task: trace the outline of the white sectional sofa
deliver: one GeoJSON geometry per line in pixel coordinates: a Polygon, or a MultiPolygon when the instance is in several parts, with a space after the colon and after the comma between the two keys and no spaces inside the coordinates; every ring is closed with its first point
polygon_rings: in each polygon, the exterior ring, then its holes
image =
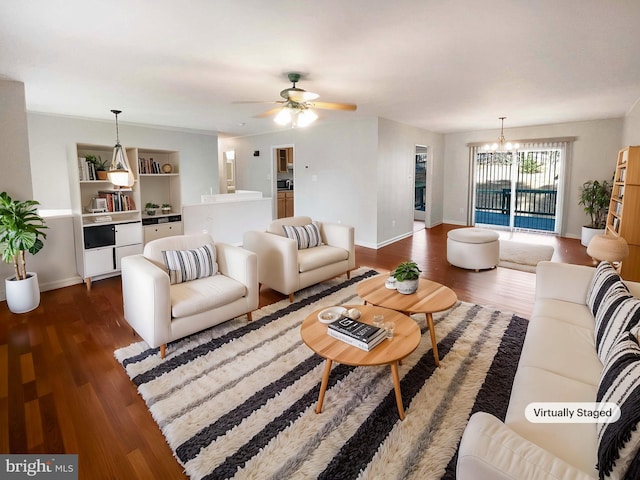
{"type": "MultiPolygon", "coordinates": [[[[525,417],[525,409],[531,402],[595,402],[603,370],[603,364],[596,351],[595,320],[586,301],[597,269],[590,267],[541,261],[537,268],[535,303],[514,382],[507,413],[504,423],[488,413],[477,412],[471,418],[465,430],[460,446],[457,467],[457,478],[461,480],[532,479],[585,479],[598,478],[598,443],[595,423],[532,423],[525,417]]],[[[640,298],[640,283],[625,282],[631,294],[640,298]]]]}

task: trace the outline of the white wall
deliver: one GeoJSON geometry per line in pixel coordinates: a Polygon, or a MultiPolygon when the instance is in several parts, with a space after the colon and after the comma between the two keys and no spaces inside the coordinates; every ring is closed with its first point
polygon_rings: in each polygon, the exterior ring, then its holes
{"type": "Polygon", "coordinates": [[[434,183],[434,199],[436,218],[441,219],[442,203],[441,199],[443,136],[388,120],[371,118],[359,120],[316,124],[306,129],[289,129],[269,134],[221,139],[221,151],[236,150],[237,188],[262,191],[265,196],[272,195],[274,169],[273,146],[294,144],[294,215],[307,215],[318,220],[337,221],[354,226],[357,244],[374,248],[411,233],[413,224],[413,181],[408,179],[408,175],[413,176],[416,144],[432,146],[435,153],[437,179],[434,183]],[[252,155],[257,149],[260,153],[259,158],[252,155]]]}
{"type": "Polygon", "coordinates": [[[630,109],[625,117],[624,122],[623,143],[622,147],[627,146],[635,146],[640,145],[640,98],[630,109]]]}
{"type": "MultiPolygon", "coordinates": [[[[93,120],[33,113],[28,113],[29,138],[33,183],[33,196],[47,209],[71,209],[69,180],[67,170],[67,148],[74,143],[84,143],[104,145],[115,145],[115,122],[93,120]]],[[[134,147],[175,150],[180,152],[180,172],[182,204],[199,203],[201,194],[208,193],[211,187],[217,194],[218,184],[218,138],[216,134],[205,134],[133,125],[120,122],[123,116],[119,116],[120,142],[125,147],[134,147]]],[[[133,164],[137,159],[128,159],[133,164]]]]}
{"type": "MultiPolygon", "coordinates": [[[[623,144],[623,118],[609,119],[505,129],[505,137],[510,141],[559,137],[578,137],[573,146],[572,162],[567,173],[568,188],[565,194],[564,224],[560,235],[579,239],[581,227],[587,219],[582,208],[578,203],[580,186],[586,181],[591,179],[608,180],[612,179],[617,157],[617,153],[623,144]]],[[[469,150],[468,143],[495,141],[500,133],[499,129],[488,131],[477,131],[445,135],[445,166],[444,219],[445,223],[466,224],[469,174],[469,150]]]]}
{"type": "Polygon", "coordinates": [[[429,227],[442,223],[443,213],[443,168],[444,136],[439,134],[385,119],[380,118],[378,139],[378,195],[377,199],[378,211],[378,243],[390,243],[394,240],[410,235],[413,231],[415,182],[415,153],[416,145],[429,146],[429,173],[427,177],[427,202],[430,206],[431,218],[427,220],[429,227]]]}
{"type": "Polygon", "coordinates": [[[29,163],[29,150],[24,83],[11,81],[0,78],[0,167],[1,171],[0,180],[0,192],[5,191],[13,198],[21,200],[32,199],[31,171],[28,167],[29,163]]]}

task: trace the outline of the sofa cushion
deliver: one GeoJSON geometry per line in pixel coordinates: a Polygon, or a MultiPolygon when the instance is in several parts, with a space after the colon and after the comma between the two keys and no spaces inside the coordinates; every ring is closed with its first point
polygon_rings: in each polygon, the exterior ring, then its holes
{"type": "Polygon", "coordinates": [[[629,331],[640,322],[640,300],[632,296],[621,291],[612,291],[601,303],[595,318],[596,325],[595,332],[596,345],[598,354],[603,364],[606,363],[607,356],[617,342],[621,335],[629,331]]]}
{"type": "Polygon", "coordinates": [[[246,295],[247,291],[245,285],[229,277],[222,275],[216,275],[188,282],[178,284],[170,286],[171,313],[173,318],[178,318],[193,315],[213,309],[230,303],[246,295]]]}
{"type": "Polygon", "coordinates": [[[637,340],[631,333],[624,334],[612,349],[605,365],[597,395],[597,402],[611,402],[620,406],[621,416],[617,422],[605,423],[600,422],[596,424],[598,444],[598,468],[600,472],[600,478],[624,478],[635,479],[640,478],[640,431],[637,426],[640,421],[640,347],[637,340]]]}
{"type": "Polygon", "coordinates": [[[166,250],[162,251],[165,265],[169,273],[171,284],[175,284],[215,275],[218,270],[216,260],[216,256],[215,247],[211,243],[195,249],[185,250],[166,250]]]}
{"type": "Polygon", "coordinates": [[[298,268],[300,273],[311,271],[321,267],[342,261],[347,260],[349,255],[348,251],[341,248],[329,246],[328,244],[317,247],[298,251],[298,268]]]}
{"type": "Polygon", "coordinates": [[[521,355],[519,365],[539,368],[597,387],[599,378],[602,371],[602,365],[596,353],[593,327],[583,327],[551,318],[543,317],[536,317],[529,322],[526,338],[521,355]]]}
{"type": "Polygon", "coordinates": [[[523,437],[579,469],[597,478],[596,464],[597,454],[596,427],[595,423],[533,423],[528,420],[525,413],[527,406],[532,402],[593,402],[596,396],[597,385],[587,384],[541,368],[519,365],[514,381],[505,422],[514,431],[523,437]]]}
{"type": "Polygon", "coordinates": [[[591,310],[594,317],[596,316],[602,302],[607,297],[612,293],[619,292],[629,293],[629,291],[614,268],[609,262],[603,261],[597,267],[587,295],[587,304],[591,310]]]}
{"type": "MultiPolygon", "coordinates": [[[[580,304],[551,298],[540,298],[535,301],[531,318],[531,322],[535,322],[536,317],[544,317],[551,318],[578,326],[594,330],[595,322],[590,310],[584,303],[580,304]]],[[[595,353],[595,345],[594,347],[594,355],[595,353]]]]}
{"type": "Polygon", "coordinates": [[[318,227],[312,223],[303,226],[287,225],[282,226],[286,237],[296,240],[298,249],[304,249],[316,247],[322,245],[322,241],[318,227]]]}

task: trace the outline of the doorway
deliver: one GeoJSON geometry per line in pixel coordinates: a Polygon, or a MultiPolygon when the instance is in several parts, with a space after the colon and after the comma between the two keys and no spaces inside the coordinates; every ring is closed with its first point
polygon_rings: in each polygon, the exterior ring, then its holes
{"type": "Polygon", "coordinates": [[[428,154],[428,147],[416,144],[415,153],[414,190],[414,232],[426,228],[427,212],[427,176],[428,154]]]}
{"type": "Polygon", "coordinates": [[[280,145],[272,147],[273,159],[273,167],[275,182],[276,197],[274,218],[282,218],[294,216],[294,208],[295,204],[294,199],[295,194],[294,183],[294,174],[295,158],[294,147],[291,143],[287,145],[280,145]]]}

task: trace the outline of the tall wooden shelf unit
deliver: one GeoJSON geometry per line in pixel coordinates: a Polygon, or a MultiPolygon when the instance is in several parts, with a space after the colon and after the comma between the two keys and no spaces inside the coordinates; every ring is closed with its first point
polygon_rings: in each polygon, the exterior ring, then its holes
{"type": "Polygon", "coordinates": [[[621,275],[623,279],[633,281],[640,281],[640,146],[630,146],[619,151],[614,178],[614,182],[607,220],[607,230],[605,234],[624,237],[629,246],[629,255],[621,264],[621,275]]]}
{"type": "Polygon", "coordinates": [[[135,181],[131,188],[117,189],[107,180],[95,180],[83,167],[86,155],[94,155],[104,160],[111,160],[114,146],[75,143],[68,148],[68,166],[71,203],[73,216],[77,271],[90,290],[92,280],[110,277],[120,273],[120,262],[122,257],[142,252],[144,244],[153,239],[182,233],[179,167],[179,154],[173,151],[127,148],[126,152],[135,181]],[[143,208],[147,202],[172,204],[172,212],[165,214],[147,216],[143,208]],[[97,198],[110,198],[108,202],[108,211],[92,212],[92,199],[97,198]],[[152,158],[159,164],[160,169],[150,173],[142,173],[141,159],[148,160],[152,158]],[[163,173],[161,166],[171,164],[170,173],[163,173]],[[122,197],[127,197],[123,202],[122,197]]]}

